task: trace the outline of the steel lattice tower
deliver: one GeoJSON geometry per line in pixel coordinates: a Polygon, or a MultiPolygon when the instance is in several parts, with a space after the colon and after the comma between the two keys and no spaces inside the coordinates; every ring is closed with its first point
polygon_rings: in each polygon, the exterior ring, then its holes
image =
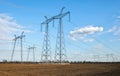
{"type": "Polygon", "coordinates": [[[17,39],[19,38],[15,36],[17,35],[13,35],[16,37],[12,40],[14,40],[14,44],[12,53],[11,57],[11,61],[13,61],[13,57],[15,49],[17,39]]]}
{"type": "Polygon", "coordinates": [[[51,56],[50,45],[49,32],[49,25],[48,24],[55,19],[52,18],[54,17],[49,18],[49,19],[45,16],[46,19],[47,20],[42,23],[41,24],[41,31],[42,29],[42,25],[45,24],[45,29],[44,38],[42,50],[41,59],[43,62],[50,62],[51,60],[51,56]]]}
{"type": "Polygon", "coordinates": [[[68,13],[69,15],[69,21],[70,19],[70,12],[69,11],[65,13],[62,13],[64,8],[65,8],[64,6],[61,10],[60,14],[59,14],[55,16],[54,15],[54,19],[59,19],[58,31],[57,36],[56,46],[55,53],[55,61],[60,62],[60,63],[65,61],[67,57],[66,54],[65,42],[64,37],[63,26],[62,22],[62,18],[66,16],[68,13]]]}
{"type": "Polygon", "coordinates": [[[15,34],[15,37],[13,40],[14,40],[14,44],[12,53],[11,58],[11,62],[13,59],[14,52],[15,50],[16,42],[19,38],[20,40],[21,44],[20,42],[21,46],[21,63],[23,60],[23,55],[22,57],[23,53],[23,48],[22,44],[23,38],[26,36],[22,34],[25,32],[23,31],[20,36],[17,36],[17,38],[15,34]]]}
{"type": "Polygon", "coordinates": [[[35,62],[35,52],[34,51],[36,47],[35,46],[31,47],[29,45],[28,52],[27,60],[28,62],[30,52],[32,49],[33,53],[33,62],[35,62]]]}

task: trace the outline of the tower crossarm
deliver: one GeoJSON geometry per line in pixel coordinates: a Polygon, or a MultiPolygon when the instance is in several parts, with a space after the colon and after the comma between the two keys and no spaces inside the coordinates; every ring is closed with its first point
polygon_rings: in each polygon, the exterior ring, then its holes
{"type": "Polygon", "coordinates": [[[70,12],[69,11],[61,14],[57,14],[59,15],[54,16],[54,19],[58,19],[62,18],[68,14],[70,15],[70,12]]]}
{"type": "Polygon", "coordinates": [[[16,40],[15,41],[21,37],[14,35],[16,37],[12,40],[16,40]]]}
{"type": "Polygon", "coordinates": [[[54,20],[54,17],[52,17],[48,19],[47,19],[45,15],[46,20],[40,24],[42,25],[43,24],[47,24],[54,20]]]}
{"type": "MultiPolygon", "coordinates": [[[[44,16],[46,20],[45,21],[41,23],[41,32],[42,30],[42,25],[45,24],[48,28],[48,24],[52,21],[54,22],[54,17],[52,17],[48,19],[47,16],[44,16]]],[[[54,25],[54,24],[53,23],[53,25],[54,25]]]]}

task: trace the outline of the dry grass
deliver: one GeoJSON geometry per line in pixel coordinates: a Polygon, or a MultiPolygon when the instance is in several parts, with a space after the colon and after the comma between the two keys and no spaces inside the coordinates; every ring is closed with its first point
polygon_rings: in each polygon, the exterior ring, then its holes
{"type": "Polygon", "coordinates": [[[0,64],[0,76],[120,76],[120,64],[91,64],[87,63],[89,64],[69,64],[65,65],[55,64],[0,64]]]}

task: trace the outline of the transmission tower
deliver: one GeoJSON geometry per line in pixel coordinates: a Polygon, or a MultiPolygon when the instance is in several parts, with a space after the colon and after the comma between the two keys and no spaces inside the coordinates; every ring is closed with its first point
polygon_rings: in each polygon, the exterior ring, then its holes
{"type": "Polygon", "coordinates": [[[98,62],[100,59],[99,55],[95,55],[93,56],[94,58],[94,62],[98,62]]]}
{"type": "Polygon", "coordinates": [[[64,13],[63,12],[63,11],[65,7],[63,7],[60,12],[61,13],[55,16],[54,15],[54,19],[59,19],[58,31],[56,44],[55,57],[55,59],[56,61],[61,63],[61,62],[65,61],[66,57],[67,59],[66,52],[65,43],[63,30],[63,26],[62,21],[63,17],[65,17],[68,13],[69,15],[69,21],[70,19],[70,12],[69,11],[64,13]]]}
{"type": "Polygon", "coordinates": [[[13,51],[12,52],[11,61],[13,61],[13,57],[15,49],[16,43],[16,42],[19,38],[20,40],[21,44],[20,42],[21,48],[21,63],[23,60],[23,55],[22,57],[23,51],[22,47],[23,49],[22,44],[23,38],[26,36],[22,34],[25,32],[23,31],[20,36],[16,36],[16,34],[14,40],[13,38],[14,42],[13,51]]]}
{"type": "Polygon", "coordinates": [[[27,60],[28,62],[30,52],[30,48],[31,49],[29,45],[28,50],[27,60]]]}
{"type": "Polygon", "coordinates": [[[29,60],[29,56],[31,49],[33,52],[33,62],[35,62],[35,55],[34,51],[36,47],[35,46],[31,47],[29,45],[28,51],[27,62],[29,60]]]}
{"type": "Polygon", "coordinates": [[[116,61],[115,60],[114,54],[109,54],[111,61],[112,62],[116,61]]]}
{"type": "Polygon", "coordinates": [[[20,38],[15,36],[17,35],[13,35],[16,37],[12,40],[14,40],[14,44],[12,53],[11,58],[11,62],[13,59],[13,57],[15,49],[17,39],[18,39],[20,38]]]}
{"type": "Polygon", "coordinates": [[[42,25],[45,24],[45,31],[43,45],[42,50],[41,59],[43,62],[47,62],[51,61],[51,56],[50,45],[49,32],[49,23],[52,21],[54,21],[54,18],[52,17],[48,19],[45,15],[45,19],[47,19],[42,23],[41,24],[41,32],[42,30],[42,25]]]}

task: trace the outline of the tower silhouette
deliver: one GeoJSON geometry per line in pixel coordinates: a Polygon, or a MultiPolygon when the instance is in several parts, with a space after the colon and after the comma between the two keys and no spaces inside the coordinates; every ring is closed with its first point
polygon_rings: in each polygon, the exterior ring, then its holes
{"type": "Polygon", "coordinates": [[[55,55],[55,61],[60,63],[65,61],[67,57],[66,53],[65,42],[64,36],[63,25],[62,21],[63,17],[64,17],[69,14],[69,21],[70,19],[70,12],[69,11],[64,13],[63,12],[63,11],[65,7],[63,7],[60,12],[61,13],[55,16],[54,15],[54,19],[58,19],[59,21],[58,29],[57,38],[56,44],[55,55]]]}
{"type": "Polygon", "coordinates": [[[41,60],[46,63],[51,61],[51,56],[50,45],[49,32],[49,23],[54,20],[53,17],[52,17],[48,19],[45,15],[45,19],[47,19],[42,23],[41,24],[41,32],[42,30],[42,25],[45,24],[45,29],[44,38],[43,45],[42,49],[41,60]]]}
{"type": "Polygon", "coordinates": [[[13,61],[14,51],[15,53],[16,42],[19,38],[20,40],[21,44],[20,42],[21,48],[21,63],[23,60],[23,44],[22,46],[23,38],[26,36],[22,34],[25,32],[23,31],[20,36],[16,36],[15,34],[15,38],[12,40],[14,40],[14,44],[12,53],[11,57],[11,61],[13,61]]]}

